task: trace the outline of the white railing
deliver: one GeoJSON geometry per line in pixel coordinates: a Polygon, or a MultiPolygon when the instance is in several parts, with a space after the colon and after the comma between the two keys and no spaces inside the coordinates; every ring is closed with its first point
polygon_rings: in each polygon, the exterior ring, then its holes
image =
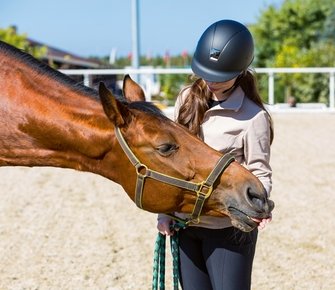
{"type": "MultiPolygon", "coordinates": [[[[268,104],[271,106],[275,105],[274,91],[275,83],[274,78],[275,74],[300,73],[324,73],[329,75],[329,107],[326,107],[326,109],[331,110],[335,110],[335,67],[325,67],[315,68],[309,67],[311,68],[255,68],[256,73],[263,73],[268,75],[268,104]]],[[[151,68],[144,67],[136,69],[131,68],[119,69],[75,69],[59,70],[63,73],[70,75],[83,75],[85,85],[90,87],[92,75],[126,75],[124,74],[137,75],[139,74],[144,75],[167,74],[192,74],[192,70],[189,68],[151,68]]]]}

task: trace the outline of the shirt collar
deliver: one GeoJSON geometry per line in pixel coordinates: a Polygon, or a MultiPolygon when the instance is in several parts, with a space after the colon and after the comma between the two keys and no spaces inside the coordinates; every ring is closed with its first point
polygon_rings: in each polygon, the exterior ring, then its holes
{"type": "Polygon", "coordinates": [[[208,110],[212,110],[223,109],[237,111],[241,108],[245,95],[245,94],[241,87],[237,87],[232,93],[227,100],[215,106],[208,110]]]}

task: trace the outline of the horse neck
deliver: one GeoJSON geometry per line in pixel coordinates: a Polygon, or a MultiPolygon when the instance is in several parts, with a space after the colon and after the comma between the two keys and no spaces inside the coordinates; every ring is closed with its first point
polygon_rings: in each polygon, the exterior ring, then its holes
{"type": "Polygon", "coordinates": [[[74,90],[58,81],[54,80],[49,76],[41,75],[27,66],[20,64],[14,70],[12,60],[6,64],[3,60],[0,75],[0,166],[10,165],[15,166],[53,166],[95,172],[97,160],[101,159],[112,148],[113,132],[112,125],[105,115],[99,101],[82,92],[74,90]]]}

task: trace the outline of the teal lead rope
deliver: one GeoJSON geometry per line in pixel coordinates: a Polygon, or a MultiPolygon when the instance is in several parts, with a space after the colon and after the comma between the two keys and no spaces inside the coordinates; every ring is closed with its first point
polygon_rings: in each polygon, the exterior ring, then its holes
{"type": "Polygon", "coordinates": [[[173,288],[174,290],[178,290],[179,289],[178,284],[179,286],[179,247],[178,236],[178,232],[174,232],[176,233],[174,235],[170,237],[171,248],[171,252],[173,261],[173,288]]]}
{"type": "MultiPolygon", "coordinates": [[[[160,233],[158,233],[156,240],[154,251],[153,275],[152,286],[152,290],[165,290],[165,260],[166,236],[160,233]]],[[[172,259],[173,267],[173,290],[179,290],[179,253],[178,230],[181,228],[185,228],[187,225],[181,221],[177,221],[173,226],[174,231],[174,235],[170,236],[170,242],[172,259]]]]}
{"type": "MultiPolygon", "coordinates": [[[[166,236],[158,232],[158,234],[155,245],[154,253],[153,276],[152,286],[152,290],[165,290],[165,257],[166,251],[165,253],[166,243],[166,236]]],[[[173,290],[179,290],[178,282],[179,284],[179,253],[178,236],[178,232],[175,232],[174,236],[170,236],[170,240],[171,250],[173,265],[173,290]]]]}
{"type": "Polygon", "coordinates": [[[166,237],[160,233],[159,232],[155,243],[154,254],[153,276],[152,289],[155,290],[161,289],[159,290],[165,289],[165,253],[166,241],[166,237]],[[159,281],[159,289],[158,286],[158,279],[159,281]]]}

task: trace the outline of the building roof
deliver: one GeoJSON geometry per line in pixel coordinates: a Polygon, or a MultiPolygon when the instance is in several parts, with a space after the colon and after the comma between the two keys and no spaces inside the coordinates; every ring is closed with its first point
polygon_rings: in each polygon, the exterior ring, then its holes
{"type": "Polygon", "coordinates": [[[33,46],[47,47],[47,55],[43,58],[49,62],[56,62],[65,65],[78,67],[83,68],[98,68],[104,65],[100,62],[100,61],[88,58],[85,58],[65,51],[34,40],[28,38],[28,41],[32,47],[33,46]]]}

